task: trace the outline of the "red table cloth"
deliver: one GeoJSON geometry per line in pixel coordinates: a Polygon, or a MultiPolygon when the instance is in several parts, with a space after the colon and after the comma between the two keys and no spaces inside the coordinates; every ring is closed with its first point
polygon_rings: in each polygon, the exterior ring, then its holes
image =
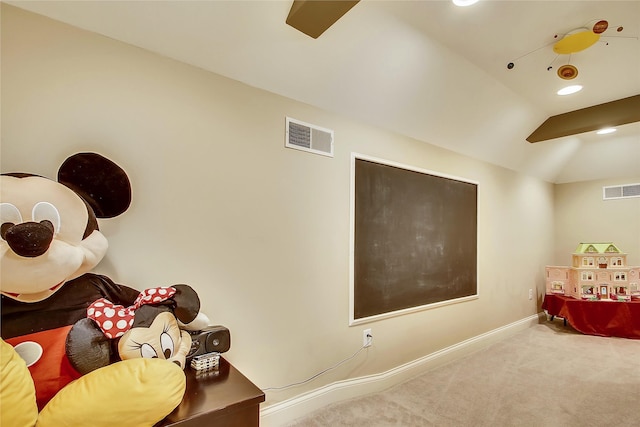
{"type": "Polygon", "coordinates": [[[547,294],[544,299],[542,307],[550,315],[564,318],[571,326],[581,333],[600,336],[640,339],[640,301],[634,301],[626,302],[601,300],[597,301],[580,300],[560,295],[547,294]]]}

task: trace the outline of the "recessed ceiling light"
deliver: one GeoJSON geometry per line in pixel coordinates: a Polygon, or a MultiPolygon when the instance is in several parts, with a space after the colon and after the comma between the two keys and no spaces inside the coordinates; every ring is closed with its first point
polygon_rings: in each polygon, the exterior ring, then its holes
{"type": "Polygon", "coordinates": [[[583,86],[581,85],[572,85],[563,88],[557,91],[557,94],[562,96],[572,94],[582,90],[583,86]]]}
{"type": "Polygon", "coordinates": [[[605,129],[601,129],[596,132],[598,135],[602,135],[609,134],[615,132],[616,132],[617,129],[615,128],[603,128],[605,129]]]}
{"type": "Polygon", "coordinates": [[[480,0],[452,0],[455,5],[463,7],[472,5],[478,2],[480,0]]]}

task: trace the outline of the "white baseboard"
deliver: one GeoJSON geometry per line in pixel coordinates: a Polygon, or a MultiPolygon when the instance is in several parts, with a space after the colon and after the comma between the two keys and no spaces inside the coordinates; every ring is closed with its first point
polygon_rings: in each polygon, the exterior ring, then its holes
{"type": "Polygon", "coordinates": [[[333,403],[381,391],[413,378],[431,369],[464,357],[476,351],[510,336],[515,333],[539,323],[541,317],[545,313],[539,313],[458,343],[382,373],[335,382],[263,408],[260,412],[260,422],[262,427],[281,427],[320,408],[333,403]]]}

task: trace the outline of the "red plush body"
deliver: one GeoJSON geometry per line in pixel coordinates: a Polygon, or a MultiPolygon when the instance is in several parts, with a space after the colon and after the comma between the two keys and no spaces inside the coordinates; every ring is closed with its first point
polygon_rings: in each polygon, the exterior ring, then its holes
{"type": "Polygon", "coordinates": [[[102,297],[128,305],[137,297],[138,291],[128,287],[115,284],[109,277],[86,273],[80,277],[70,281],[46,300],[33,303],[19,302],[2,294],[2,336],[5,341],[14,346],[23,342],[33,341],[42,347],[42,356],[29,367],[35,384],[38,407],[42,409],[51,398],[64,386],[81,375],[72,366],[67,358],[65,345],[68,333],[74,323],[86,317],[86,309],[91,302],[102,297]]]}

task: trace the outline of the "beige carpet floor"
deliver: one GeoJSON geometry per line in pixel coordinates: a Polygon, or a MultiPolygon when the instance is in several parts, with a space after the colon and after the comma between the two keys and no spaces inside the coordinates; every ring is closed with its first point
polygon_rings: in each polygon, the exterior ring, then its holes
{"type": "Polygon", "coordinates": [[[589,336],[580,334],[557,318],[553,321],[543,322],[467,357],[427,372],[416,378],[383,392],[330,405],[290,424],[290,427],[359,426],[377,427],[396,426],[402,427],[425,426],[478,426],[569,427],[640,426],[640,340],[589,336]]]}

